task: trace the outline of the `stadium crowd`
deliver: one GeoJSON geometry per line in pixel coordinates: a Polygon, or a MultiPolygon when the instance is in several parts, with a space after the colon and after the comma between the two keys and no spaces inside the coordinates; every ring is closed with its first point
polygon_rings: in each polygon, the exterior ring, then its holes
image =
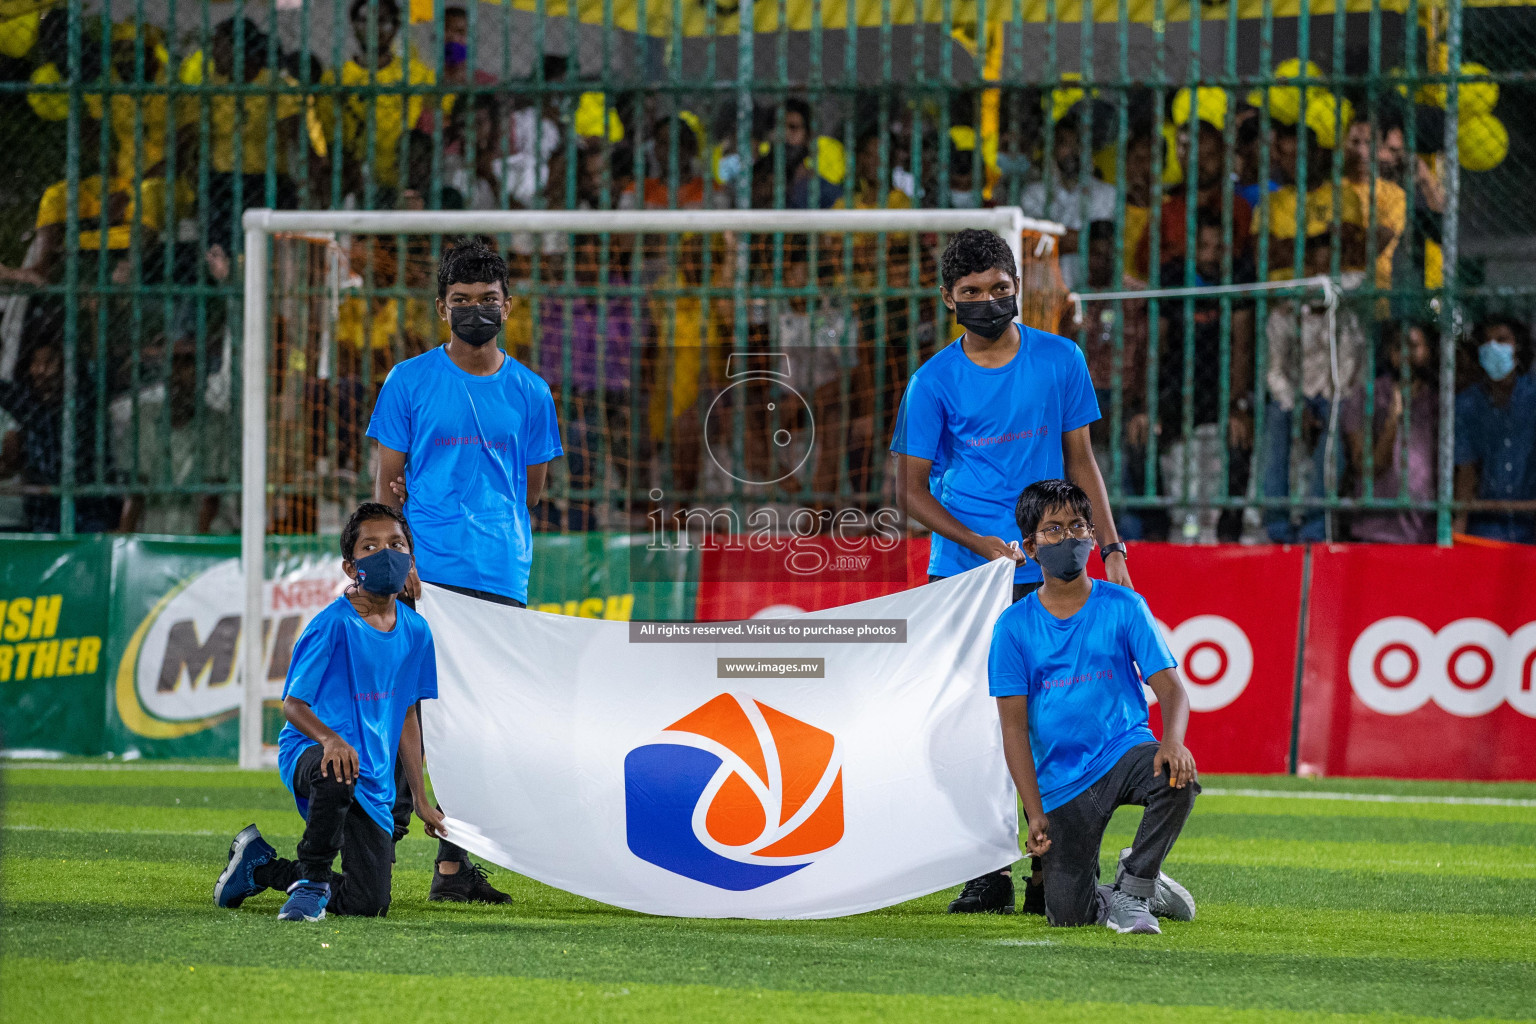
{"type": "MultiPolygon", "coordinates": [[[[1058,244],[1062,293],[1228,285],[1328,274],[1346,291],[1333,333],[1323,303],[1308,296],[1061,301],[1050,309],[1055,328],[1083,344],[1104,415],[1097,440],[1107,479],[1112,447],[1123,454],[1112,488],[1130,495],[1188,496],[1211,513],[1219,541],[1322,539],[1321,509],[1279,507],[1282,497],[1337,495],[1434,501],[1441,417],[1455,416],[1457,499],[1536,501],[1536,374],[1527,324],[1489,312],[1457,339],[1455,409],[1440,408],[1439,246],[1446,191],[1421,110],[1389,95],[1372,104],[1289,86],[1234,99],[1221,89],[1128,92],[1126,134],[1099,98],[1072,87],[1007,91],[996,152],[977,137],[977,95],[956,97],[945,111],[880,90],[836,116],[798,96],[763,97],[744,133],[732,107],[655,92],[604,93],[566,57],[545,56],[534,80],[509,81],[469,64],[467,12],[446,8],[441,61],[416,50],[394,0],[351,4],[352,57],[336,69],[286,51],[252,22],[223,21],[173,67],[162,29],[124,21],[82,47],[82,75],[110,95],[84,95],[75,252],[68,251],[71,189],[60,166],[38,166],[34,226],[0,270],[0,530],[57,531],[66,436],[77,482],[76,531],[228,532],[237,528],[229,325],[237,321],[239,214],[249,207],[390,209],[957,208],[1013,203],[1068,228],[1058,244]],[[70,316],[78,325],[76,405],[65,410],[63,332],[70,316]],[[1260,530],[1245,522],[1244,500],[1263,499],[1260,530]],[[135,82],[185,85],[170,93],[123,88],[135,82]]],[[[542,528],[584,532],[604,524],[602,491],[638,471],[686,495],[698,487],[706,465],[704,408],[721,391],[738,310],[704,287],[733,281],[737,250],[726,240],[514,235],[498,240],[512,269],[516,309],[507,326],[511,351],[548,381],[560,402],[571,499],[540,508],[542,528]]],[[[751,302],[748,345],[813,352],[795,379],[828,443],[799,485],[815,497],[874,491],[906,376],[937,348],[936,238],[825,237],[754,241],[745,272],[753,287],[805,290],[751,302]]],[[[390,365],[447,340],[429,297],[434,240],[354,239],[344,253],[349,274],[336,325],[337,367],[325,383],[311,370],[304,391],[329,387],[337,425],[334,469],[361,474],[361,424],[390,365]]],[[[43,13],[33,47],[3,66],[26,74],[33,136],[68,131],[65,17],[43,13]]],[[[1422,508],[1354,511],[1347,535],[1368,542],[1432,542],[1435,516],[1422,508]]],[[[1536,516],[1514,505],[1459,516],[1457,527],[1487,537],[1536,543],[1536,516]]],[[[1194,510],[1129,505],[1123,529],[1130,539],[1193,535],[1194,510]]]]}

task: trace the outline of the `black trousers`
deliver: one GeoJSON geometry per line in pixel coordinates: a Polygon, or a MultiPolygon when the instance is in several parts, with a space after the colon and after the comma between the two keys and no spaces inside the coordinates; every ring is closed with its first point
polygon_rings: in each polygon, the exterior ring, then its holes
{"type": "MultiPolygon", "coordinates": [[[[450,591],[493,603],[513,607],[526,608],[525,602],[496,593],[431,581],[423,581],[450,591]]],[[[412,808],[408,792],[402,799],[401,770],[397,760],[397,796],[394,808],[395,829],[397,837],[403,836],[408,826],[412,808]]],[[[445,839],[439,839],[437,862],[452,861],[468,863],[468,854],[460,847],[445,839]]],[[[414,610],[416,605],[413,599],[401,597],[403,601],[414,610]]]]}
{"type": "Polygon", "coordinates": [[[1127,805],[1143,806],[1145,811],[1127,859],[1120,889],[1137,896],[1152,897],[1163,861],[1179,835],[1193,807],[1200,785],[1194,782],[1181,789],[1169,787],[1166,768],[1161,776],[1153,775],[1153,760],[1159,744],[1146,742],[1127,751],[1108,772],[1077,797],[1047,813],[1051,846],[1043,858],[1046,916],[1054,926],[1076,926],[1100,923],[1102,915],[1102,898],[1098,887],[1100,850],[1104,832],[1116,808],[1127,805]]]}
{"type": "MultiPolygon", "coordinates": [[[[1043,582],[1017,583],[1013,583],[1012,602],[1016,603],[1042,587],[1043,582]]],[[[1041,858],[1031,857],[1031,874],[1038,874],[1042,867],[1041,858]]],[[[930,574],[928,578],[929,584],[948,578],[930,574]]]]}
{"type": "MultiPolygon", "coordinates": [[[[316,743],[302,753],[294,770],[295,794],[310,801],[305,830],[297,846],[296,860],[278,858],[256,869],[255,880],[261,884],[285,890],[298,880],[328,881],[332,890],[326,910],[336,915],[385,916],[390,903],[395,837],[374,821],[354,797],[354,785],[321,775],[322,747],[316,743]],[[340,853],[342,872],[333,872],[332,865],[340,853]]],[[[397,765],[397,785],[401,782],[397,765]]]]}

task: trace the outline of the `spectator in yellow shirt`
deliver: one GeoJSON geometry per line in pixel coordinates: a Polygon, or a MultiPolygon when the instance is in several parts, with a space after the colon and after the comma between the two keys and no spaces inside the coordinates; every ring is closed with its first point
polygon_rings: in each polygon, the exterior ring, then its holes
{"type": "Polygon", "coordinates": [[[1394,155],[1384,144],[1383,133],[1368,120],[1357,120],[1349,128],[1345,188],[1354,192],[1358,198],[1367,227],[1374,221],[1376,232],[1376,287],[1386,289],[1391,287],[1393,255],[1406,224],[1406,193],[1402,186],[1391,180],[1398,171],[1394,155]],[[1376,178],[1372,179],[1372,151],[1376,156],[1376,178]]]}
{"type": "MultiPolygon", "coordinates": [[[[101,174],[91,175],[79,181],[77,207],[80,230],[80,251],[124,254],[130,247],[135,224],[139,227],[141,244],[148,246],[165,223],[165,149],[167,123],[165,95],[114,94],[104,107],[102,95],[85,95],[85,110],[92,118],[108,117],[113,154],[105,185],[101,174]]],[[[39,203],[35,225],[39,235],[25,268],[5,276],[20,283],[46,284],[56,278],[62,252],[69,205],[67,183],[60,180],[46,189],[39,203]]],[[[130,22],[113,25],[109,77],[114,85],[137,81],[138,26],[130,22]]],[[[161,30],[145,25],[143,82],[164,84],[168,59],[161,30]]],[[[35,93],[28,98],[38,115],[54,120],[57,93],[35,93]]],[[[44,64],[32,77],[33,83],[61,81],[56,65],[44,64]]],[[[128,271],[114,267],[114,279],[128,271]]]]}
{"type": "MultiPolygon", "coordinates": [[[[114,150],[112,176],[116,179],[131,179],[137,168],[146,178],[163,174],[168,117],[165,94],[136,95],[116,92],[110,99],[110,127],[114,150]],[[141,122],[141,139],[135,149],[135,119],[141,122]]],[[[114,85],[137,82],[138,26],[130,21],[112,26],[110,51],[109,80],[114,85]]],[[[162,30],[155,26],[144,25],[143,83],[166,84],[169,59],[162,30]]],[[[27,101],[40,120],[61,121],[68,117],[68,94],[63,92],[29,92],[27,101]]],[[[36,68],[29,79],[32,84],[47,86],[65,82],[57,62],[49,61],[36,68]]],[[[101,94],[84,95],[84,112],[98,121],[105,113],[101,94]]]]}
{"type": "Polygon", "coordinates": [[[178,77],[184,85],[204,87],[177,102],[177,166],[194,188],[200,173],[200,158],[206,143],[208,164],[207,207],[200,212],[207,226],[210,245],[228,249],[245,208],[263,206],[291,207],[296,205],[294,185],[288,174],[290,152],[297,144],[305,102],[295,91],[276,92],[271,96],[247,93],[242,99],[216,88],[234,83],[237,45],[242,56],[240,74],[244,84],[283,90],[294,89],[296,82],[277,68],[268,66],[269,40],[252,21],[245,20],[241,29],[233,18],[215,25],[207,52],[196,51],[184,60],[178,77]],[[269,197],[267,187],[269,169],[275,180],[275,194],[269,197]],[[267,158],[269,133],[274,133],[272,159],[267,158]]]}
{"type": "Polygon", "coordinates": [[[1337,212],[1341,225],[1339,241],[1342,270],[1363,272],[1365,268],[1365,222],[1360,197],[1347,183],[1336,195],[1331,179],[1332,151],[1322,146],[1315,132],[1308,128],[1299,129],[1307,132],[1307,166],[1299,165],[1299,135],[1297,126],[1276,125],[1273,129],[1272,171],[1282,186],[1269,195],[1268,222],[1262,205],[1253,210],[1251,231],[1255,239],[1269,235],[1269,280],[1282,280],[1292,277],[1297,253],[1297,191],[1304,189],[1302,216],[1303,239],[1315,237],[1330,228],[1337,212]]]}
{"type": "MultiPolygon", "coordinates": [[[[366,182],[370,179],[377,190],[372,206],[379,208],[395,206],[397,191],[408,186],[401,172],[401,141],[420,121],[425,99],[424,95],[368,91],[377,87],[433,85],[436,81],[435,72],[416,57],[401,33],[401,12],[396,0],[352,0],[348,13],[360,55],[348,60],[340,71],[340,84],[358,89],[341,97],[343,177],[347,191],[365,200],[366,182]]],[[[335,110],[329,103],[321,106],[327,139],[333,138],[335,110]]],[[[451,96],[441,102],[444,112],[452,111],[451,96]]],[[[325,82],[333,85],[336,77],[328,72],[325,82]]]]}

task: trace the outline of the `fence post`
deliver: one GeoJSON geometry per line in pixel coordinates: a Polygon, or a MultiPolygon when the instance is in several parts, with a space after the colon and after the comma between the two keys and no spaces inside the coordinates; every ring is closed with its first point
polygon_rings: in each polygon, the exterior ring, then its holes
{"type": "Polygon", "coordinates": [[[1444,135],[1445,185],[1446,196],[1442,235],[1441,330],[1440,361],[1437,520],[1437,540],[1440,545],[1449,546],[1452,541],[1452,505],[1454,498],[1454,463],[1455,353],[1461,322],[1457,293],[1457,265],[1459,257],[1459,84],[1462,43],[1462,0],[1448,0],[1446,41],[1448,50],[1444,135]]]}

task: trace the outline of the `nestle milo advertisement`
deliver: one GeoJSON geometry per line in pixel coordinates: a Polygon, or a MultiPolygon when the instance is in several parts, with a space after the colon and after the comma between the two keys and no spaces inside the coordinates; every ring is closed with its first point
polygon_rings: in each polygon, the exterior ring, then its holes
{"type": "MultiPolygon", "coordinates": [[[[242,634],[243,578],[238,557],[238,542],[232,539],[165,540],[136,537],[119,539],[114,546],[111,606],[109,750],[147,757],[234,757],[238,749],[238,715],[242,698],[240,667],[243,644],[253,641],[242,634]]],[[[263,596],[262,661],[266,668],[262,682],[270,701],[278,700],[295,641],[308,621],[340,593],[346,583],[335,548],[318,539],[269,550],[263,596]]]]}

